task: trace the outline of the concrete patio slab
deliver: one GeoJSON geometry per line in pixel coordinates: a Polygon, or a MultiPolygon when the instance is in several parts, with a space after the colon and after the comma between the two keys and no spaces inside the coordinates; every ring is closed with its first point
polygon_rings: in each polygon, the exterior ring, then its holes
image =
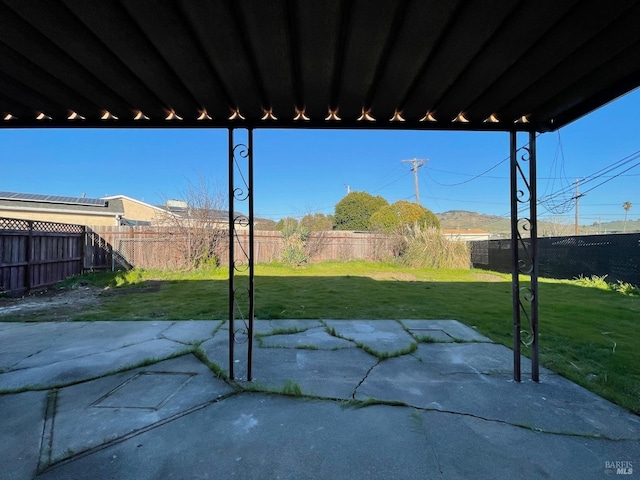
{"type": "Polygon", "coordinates": [[[0,395],[0,410],[1,414],[0,429],[0,478],[4,480],[13,480],[32,479],[38,467],[48,392],[44,391],[36,391],[17,394],[0,395]]]}
{"type": "MultiPolygon", "coordinates": [[[[256,350],[252,385],[266,388],[275,391],[281,391],[286,387],[298,386],[304,395],[324,398],[348,400],[352,399],[356,389],[369,372],[378,362],[375,357],[357,348],[335,350],[331,351],[300,349],[268,348],[256,350]]],[[[238,378],[245,378],[241,369],[238,378]]],[[[245,382],[240,382],[244,387],[249,385],[245,382]]]]}
{"type": "Polygon", "coordinates": [[[0,374],[0,384],[3,389],[15,390],[27,387],[38,388],[48,388],[64,386],[86,380],[100,377],[116,371],[134,366],[143,362],[156,361],[186,352],[186,348],[183,344],[162,339],[154,339],[106,351],[100,351],[99,346],[92,349],[79,349],[79,353],[63,361],[57,355],[47,364],[46,355],[41,353],[37,362],[31,366],[13,370],[0,374]]]}
{"type": "MultiPolygon", "coordinates": [[[[513,351],[504,346],[497,344],[475,343],[421,343],[412,355],[422,361],[436,372],[443,374],[453,373],[488,374],[498,374],[513,375],[513,351]]],[[[531,362],[527,357],[521,357],[521,370],[524,378],[531,372],[531,362]]],[[[541,374],[551,373],[548,369],[540,368],[541,374]]]]}
{"type": "Polygon", "coordinates": [[[287,319],[273,319],[269,320],[258,320],[255,322],[264,322],[268,325],[272,332],[282,330],[286,330],[297,329],[301,331],[307,330],[312,328],[316,328],[323,327],[323,323],[319,320],[315,320],[287,319]]]}
{"type": "Polygon", "coordinates": [[[55,420],[49,423],[44,435],[48,448],[43,449],[40,465],[47,465],[137,431],[234,392],[233,388],[223,381],[216,378],[210,370],[191,354],[181,357],[61,389],[55,392],[55,420]]]}
{"type": "Polygon", "coordinates": [[[335,402],[299,399],[259,394],[239,394],[130,438],[39,474],[38,479],[94,479],[131,478],[142,480],[173,478],[225,479],[229,478],[302,479],[388,479],[392,478],[439,479],[554,478],[579,479],[604,477],[607,458],[636,458],[640,452],[637,443],[544,434],[506,424],[440,412],[422,412],[408,407],[376,406],[360,409],[344,408],[335,402]]]}
{"type": "Polygon", "coordinates": [[[327,333],[324,326],[311,328],[302,332],[294,334],[283,334],[260,337],[259,344],[264,347],[299,348],[313,348],[323,350],[331,350],[356,347],[354,342],[333,336],[327,333]]]}
{"type": "MultiPolygon", "coordinates": [[[[526,381],[519,383],[513,381],[506,363],[501,370],[487,372],[471,368],[465,363],[452,364],[447,367],[445,363],[433,364],[414,356],[404,356],[385,360],[372,369],[357,390],[355,398],[363,400],[371,398],[387,401],[399,401],[409,405],[426,409],[453,412],[490,420],[523,426],[540,431],[618,439],[640,440],[640,419],[596,395],[557,375],[543,372],[541,383],[526,381]]],[[[484,345],[483,347],[503,347],[496,345],[484,345]]],[[[450,345],[431,344],[434,347],[450,345]]],[[[422,351],[423,358],[429,356],[422,351]]],[[[480,364],[483,360],[483,354],[479,359],[480,364]]],[[[470,345],[456,345],[462,347],[470,345]]]]}
{"type": "MultiPolygon", "coordinates": [[[[256,321],[255,331],[282,345],[264,348],[254,341],[253,382],[245,382],[247,342],[235,344],[236,381],[224,381],[213,372],[228,370],[228,322],[114,322],[6,325],[0,322],[0,337],[7,352],[0,378],[0,391],[16,388],[17,392],[0,394],[0,434],[0,479],[41,479],[288,478],[428,478],[459,479],[532,478],[602,478],[618,472],[616,465],[635,467],[640,461],[640,418],[543,368],[539,384],[526,380],[519,384],[512,380],[512,352],[504,346],[481,341],[473,330],[451,321],[412,321],[403,327],[399,322],[328,321],[337,331],[358,333],[362,348],[320,349],[334,340],[353,342],[327,335],[321,321],[256,321]],[[403,328],[440,330],[456,342],[420,344],[412,353],[380,359],[364,351],[376,345],[385,352],[414,340],[403,328]],[[44,382],[39,391],[20,391],[33,381],[44,382]],[[194,352],[173,358],[166,358],[184,351],[194,352]],[[119,366],[125,370],[109,374],[119,366]]],[[[525,379],[529,361],[522,358],[525,379]]]]}
{"type": "Polygon", "coordinates": [[[416,340],[406,332],[400,323],[394,320],[355,320],[351,321],[339,320],[325,320],[324,322],[328,328],[334,330],[339,337],[350,340],[362,345],[369,350],[381,356],[396,354],[401,351],[408,351],[412,346],[416,344],[416,340]]]}
{"type": "Polygon", "coordinates": [[[193,344],[211,338],[213,332],[219,328],[223,321],[176,321],[160,334],[162,338],[176,342],[187,344],[193,344]]]}
{"type": "Polygon", "coordinates": [[[484,336],[467,326],[455,320],[399,320],[410,332],[416,339],[420,340],[424,337],[430,338],[438,342],[480,342],[493,343],[490,339],[484,336]]]}

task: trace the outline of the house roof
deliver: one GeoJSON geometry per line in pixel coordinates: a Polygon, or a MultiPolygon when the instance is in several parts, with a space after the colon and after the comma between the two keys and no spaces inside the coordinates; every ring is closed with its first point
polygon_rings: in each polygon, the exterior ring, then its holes
{"type": "Polygon", "coordinates": [[[112,202],[113,201],[120,201],[121,204],[123,200],[127,200],[152,209],[157,211],[157,212],[165,214],[170,213],[170,210],[167,209],[160,206],[149,204],[145,202],[122,194],[117,194],[119,195],[114,195],[102,197],[101,200],[112,202]]]}
{"type": "Polygon", "coordinates": [[[35,212],[62,213],[66,213],[90,215],[101,215],[113,217],[120,215],[124,215],[124,208],[120,198],[105,199],[79,198],[73,197],[5,192],[0,192],[0,210],[30,211],[35,212]]]}
{"type": "Polygon", "coordinates": [[[640,85],[640,0],[505,0],[266,0],[181,1],[177,0],[0,0],[0,127],[212,127],[370,128],[550,131],[559,128],[640,85]]]}

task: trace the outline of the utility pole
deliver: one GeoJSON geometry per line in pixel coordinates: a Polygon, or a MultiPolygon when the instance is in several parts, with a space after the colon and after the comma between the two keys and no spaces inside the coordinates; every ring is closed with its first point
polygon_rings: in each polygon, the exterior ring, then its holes
{"type": "Polygon", "coordinates": [[[350,185],[345,184],[344,186],[346,187],[347,191],[347,196],[350,192],[350,188],[351,189],[350,185]]]}
{"type": "Polygon", "coordinates": [[[411,160],[402,160],[401,163],[411,163],[412,165],[411,170],[414,174],[414,178],[415,198],[417,204],[420,204],[419,197],[418,169],[424,165],[430,159],[417,159],[415,158],[411,160]]]}
{"type": "Polygon", "coordinates": [[[572,198],[575,199],[575,229],[574,233],[576,236],[579,235],[579,199],[585,195],[586,194],[580,194],[579,191],[579,184],[580,180],[576,179],[574,183],[575,183],[575,196],[572,198]]]}

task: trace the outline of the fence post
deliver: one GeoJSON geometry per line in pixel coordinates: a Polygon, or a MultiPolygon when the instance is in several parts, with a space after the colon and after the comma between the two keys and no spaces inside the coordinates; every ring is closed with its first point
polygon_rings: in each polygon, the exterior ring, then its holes
{"type": "Polygon", "coordinates": [[[29,294],[32,284],[32,265],[34,260],[33,243],[33,221],[28,221],[28,233],[26,241],[26,261],[24,279],[24,292],[29,294]]]}
{"type": "Polygon", "coordinates": [[[86,245],[88,240],[87,233],[87,227],[82,225],[81,230],[80,244],[81,252],[81,259],[82,257],[79,274],[83,275],[86,270],[86,245]]]}

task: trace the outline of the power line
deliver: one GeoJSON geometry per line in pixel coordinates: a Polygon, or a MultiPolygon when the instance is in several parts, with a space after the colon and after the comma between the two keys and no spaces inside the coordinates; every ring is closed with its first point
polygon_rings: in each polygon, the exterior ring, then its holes
{"type": "Polygon", "coordinates": [[[412,172],[410,171],[408,172],[406,172],[402,175],[396,179],[382,186],[375,190],[371,190],[373,191],[370,193],[374,193],[383,189],[395,183],[409,175],[412,172]]]}
{"type": "MultiPolygon", "coordinates": [[[[510,156],[508,156],[488,169],[481,173],[476,175],[469,179],[461,182],[450,184],[444,184],[436,181],[430,176],[433,181],[439,185],[444,186],[452,187],[453,186],[457,186],[472,182],[477,179],[482,177],[502,164],[510,160],[510,156]]],[[[516,153],[524,148],[526,148],[522,146],[516,149],[516,153]]],[[[541,135],[537,134],[536,138],[541,135]]]]}
{"type": "MultiPolygon", "coordinates": [[[[607,178],[604,181],[581,193],[585,194],[602,185],[618,177],[636,167],[640,164],[639,162],[624,170],[615,174],[607,175],[615,170],[624,166],[640,158],[640,150],[621,159],[579,180],[583,186],[600,178],[607,178]]],[[[573,185],[569,185],[540,198],[538,203],[544,207],[547,211],[558,214],[564,214],[573,207],[573,201],[577,198],[574,196],[567,198],[572,193],[573,185]],[[557,197],[563,197],[563,200],[559,203],[554,202],[557,197]]]]}
{"type": "MultiPolygon", "coordinates": [[[[487,173],[493,170],[510,159],[510,157],[506,157],[506,158],[502,160],[488,169],[481,173],[473,176],[472,178],[460,182],[449,184],[442,183],[437,181],[427,172],[427,174],[432,181],[437,184],[441,186],[450,187],[462,185],[469,183],[483,176],[487,173]]],[[[434,170],[436,169],[431,169],[434,170]]]]}

